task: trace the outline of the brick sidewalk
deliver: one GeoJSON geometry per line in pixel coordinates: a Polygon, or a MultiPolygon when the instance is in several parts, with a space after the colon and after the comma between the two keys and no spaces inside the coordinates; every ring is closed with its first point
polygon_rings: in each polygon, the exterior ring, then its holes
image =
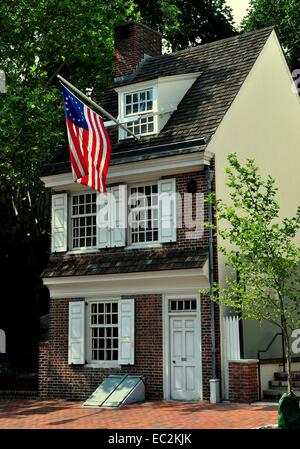
{"type": "Polygon", "coordinates": [[[117,410],[103,409],[88,409],[80,407],[81,403],[50,400],[40,400],[0,401],[0,429],[94,429],[111,429],[115,428],[124,429],[138,429],[147,428],[158,429],[162,428],[167,429],[240,429],[255,428],[262,425],[276,424],[277,420],[277,407],[271,406],[257,406],[222,404],[214,405],[200,403],[152,402],[131,405],[117,410]]]}

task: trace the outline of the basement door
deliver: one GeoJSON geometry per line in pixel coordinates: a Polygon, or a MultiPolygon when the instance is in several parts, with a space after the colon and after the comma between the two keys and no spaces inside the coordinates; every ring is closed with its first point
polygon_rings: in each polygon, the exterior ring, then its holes
{"type": "Polygon", "coordinates": [[[170,343],[170,369],[171,399],[178,400],[200,400],[200,358],[199,335],[199,320],[197,315],[186,314],[169,316],[170,343]]]}

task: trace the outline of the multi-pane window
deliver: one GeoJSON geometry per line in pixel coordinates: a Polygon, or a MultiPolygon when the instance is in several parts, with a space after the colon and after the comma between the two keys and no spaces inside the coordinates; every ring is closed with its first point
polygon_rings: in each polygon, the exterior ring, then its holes
{"type": "Polygon", "coordinates": [[[72,247],[73,249],[84,248],[91,248],[96,247],[96,193],[88,193],[86,194],[77,194],[72,196],[71,209],[71,225],[72,247]]]}
{"type": "MultiPolygon", "coordinates": [[[[153,111],[153,89],[149,89],[141,91],[125,94],[124,114],[126,117],[130,117],[130,115],[137,115],[148,114],[136,121],[130,121],[125,124],[134,134],[139,135],[149,134],[154,132],[154,118],[151,114],[153,111]]],[[[129,133],[127,136],[130,137],[129,133]]]]}
{"type": "Polygon", "coordinates": [[[197,308],[197,303],[196,299],[177,299],[175,300],[170,300],[169,303],[169,310],[170,312],[195,311],[197,308]]]}
{"type": "Polygon", "coordinates": [[[118,302],[105,301],[90,303],[90,312],[89,316],[90,322],[90,355],[91,361],[118,361],[118,302]]]}
{"type": "Polygon", "coordinates": [[[130,216],[131,220],[129,228],[130,232],[130,241],[132,244],[152,242],[158,241],[158,184],[151,184],[151,185],[132,187],[130,189],[130,216]]]}

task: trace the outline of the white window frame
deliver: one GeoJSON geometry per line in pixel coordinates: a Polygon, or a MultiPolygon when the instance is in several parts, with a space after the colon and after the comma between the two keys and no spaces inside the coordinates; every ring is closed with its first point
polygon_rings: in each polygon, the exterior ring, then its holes
{"type": "MultiPolygon", "coordinates": [[[[132,242],[132,230],[129,224],[129,220],[128,219],[127,240],[127,246],[131,248],[142,248],[162,246],[159,239],[159,204],[157,204],[158,216],[158,240],[153,241],[137,242],[132,242]]],[[[155,181],[144,183],[140,183],[132,184],[128,185],[128,200],[130,197],[132,188],[144,187],[153,185],[157,185],[158,188],[158,186],[159,181],[157,180],[153,180],[155,181]]],[[[131,211],[129,204],[128,205],[128,216],[129,218],[130,209],[131,211]]]]}
{"type": "MultiPolygon", "coordinates": [[[[96,245],[94,246],[78,247],[74,247],[73,244],[73,219],[77,217],[77,216],[73,216],[73,212],[72,208],[73,204],[73,197],[76,196],[82,195],[91,194],[91,195],[95,193],[97,195],[97,193],[92,191],[91,192],[87,191],[79,191],[75,192],[69,193],[69,217],[68,221],[69,233],[69,245],[70,251],[69,249],[68,253],[94,252],[97,251],[97,226],[96,229],[96,245]]],[[[86,216],[92,216],[95,214],[89,214],[87,215],[78,215],[78,217],[78,218],[86,216]]],[[[97,211],[97,206],[95,215],[96,217],[97,211]]],[[[97,197],[96,198],[96,206],[97,204],[97,197]]]]}
{"type": "MultiPolygon", "coordinates": [[[[140,86],[139,88],[131,89],[125,92],[119,93],[119,120],[126,125],[127,123],[132,121],[133,117],[139,120],[144,115],[151,116],[153,113],[153,130],[152,132],[140,134],[141,137],[146,136],[153,135],[158,133],[158,105],[157,86],[153,85],[147,86],[140,86]],[[131,94],[142,92],[152,89],[152,111],[147,111],[143,112],[133,113],[126,115],[126,100],[125,102],[126,95],[131,94]]],[[[126,131],[119,127],[119,140],[133,138],[133,136],[128,136],[126,131]]]]}
{"type": "Polygon", "coordinates": [[[120,334],[119,336],[120,328],[120,323],[119,319],[120,311],[120,304],[121,298],[104,298],[98,299],[90,299],[86,301],[87,308],[86,319],[86,363],[85,367],[100,367],[98,366],[109,368],[117,368],[121,366],[118,361],[119,357],[119,342],[120,334]],[[118,360],[92,360],[92,343],[91,328],[92,330],[91,323],[91,305],[97,303],[95,304],[104,303],[118,303],[118,324],[110,327],[118,327],[118,360]]]}

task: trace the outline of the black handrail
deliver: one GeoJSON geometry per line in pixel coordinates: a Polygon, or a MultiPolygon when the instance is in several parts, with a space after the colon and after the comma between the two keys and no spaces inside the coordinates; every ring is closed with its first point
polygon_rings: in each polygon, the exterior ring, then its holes
{"type": "MultiPolygon", "coordinates": [[[[257,352],[258,366],[258,378],[259,396],[259,400],[261,400],[261,361],[260,357],[261,353],[265,353],[268,352],[268,351],[278,336],[283,336],[282,332],[277,332],[279,333],[276,333],[269,344],[265,350],[260,350],[257,352]]],[[[283,355],[283,368],[285,372],[285,362],[284,353],[283,355]]]]}

